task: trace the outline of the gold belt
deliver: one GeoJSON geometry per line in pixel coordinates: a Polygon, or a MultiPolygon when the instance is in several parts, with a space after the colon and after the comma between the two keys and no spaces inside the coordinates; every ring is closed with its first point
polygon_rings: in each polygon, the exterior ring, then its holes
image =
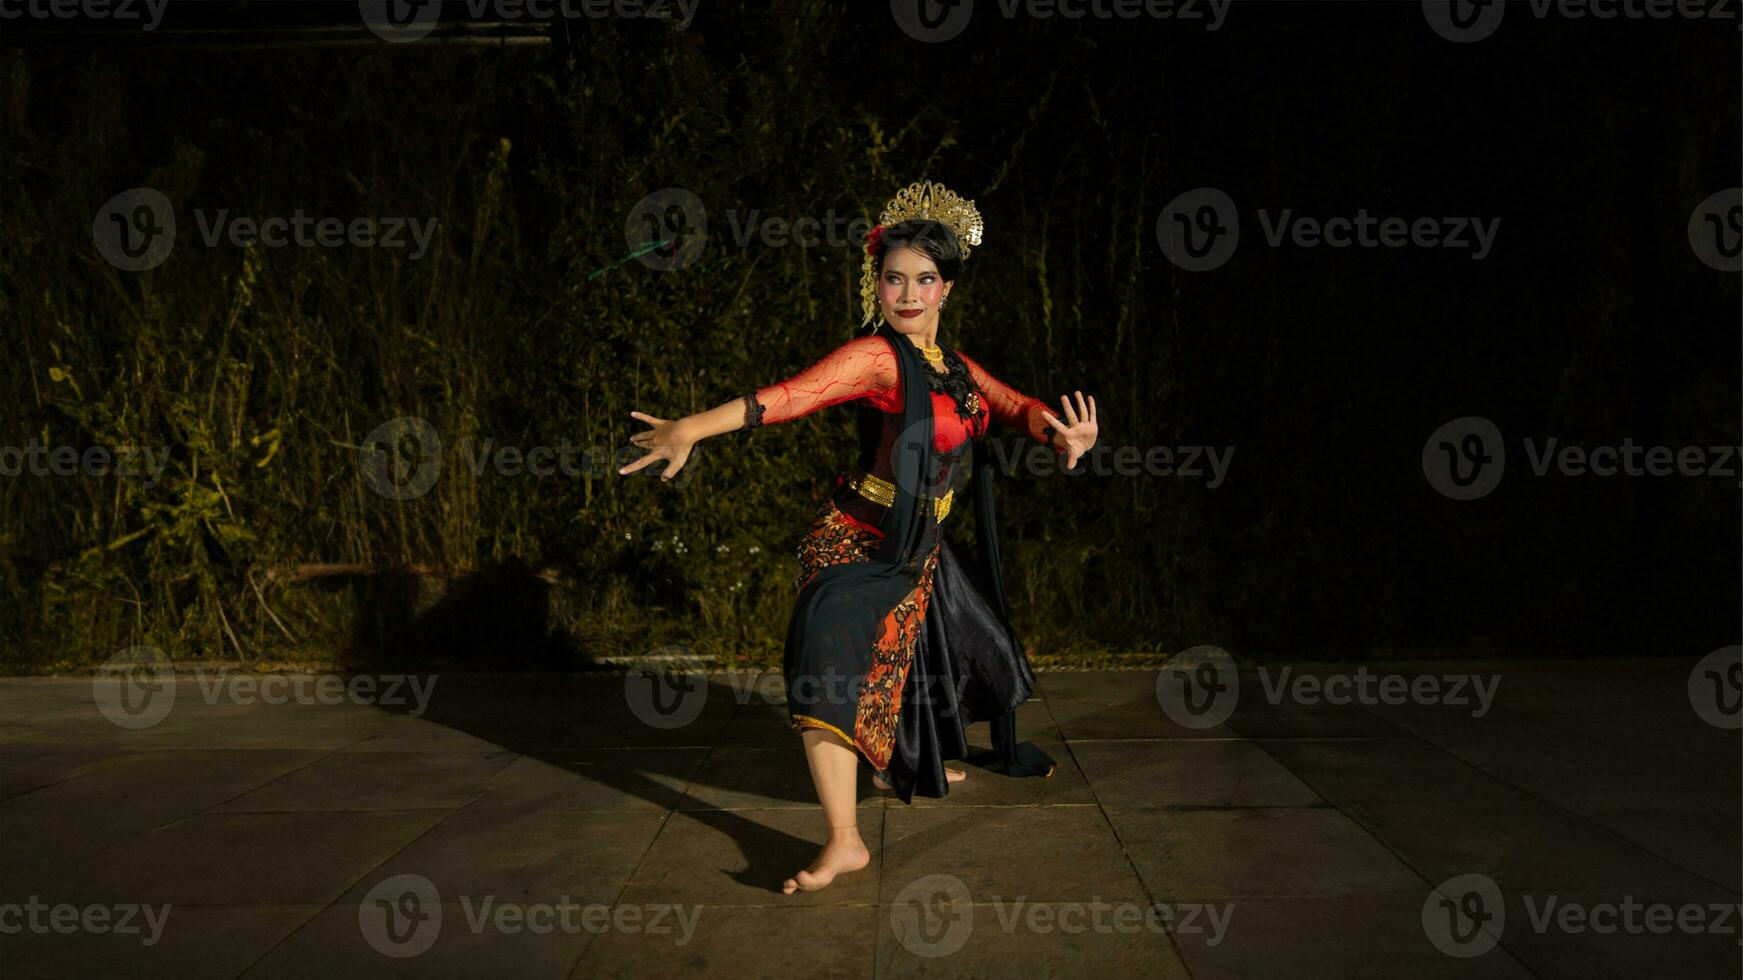
{"type": "MultiPolygon", "coordinates": [[[[848,481],[849,486],[867,499],[886,507],[893,506],[896,496],[896,485],[873,474],[858,470],[848,481]]],[[[935,520],[941,524],[950,511],[954,494],[954,487],[941,496],[933,498],[935,520]]]]}

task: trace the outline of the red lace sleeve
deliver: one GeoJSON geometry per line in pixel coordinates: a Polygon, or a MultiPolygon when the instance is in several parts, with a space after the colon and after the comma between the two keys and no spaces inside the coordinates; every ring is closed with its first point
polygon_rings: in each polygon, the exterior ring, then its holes
{"type": "Polygon", "coordinates": [[[991,419],[1025,432],[1029,437],[1042,444],[1050,445],[1049,424],[1040,413],[1048,410],[1044,402],[1018,391],[993,376],[967,355],[957,350],[958,356],[962,359],[988,408],[991,419]]]}
{"type": "Polygon", "coordinates": [[[898,374],[894,353],[885,339],[877,336],[865,336],[846,342],[809,367],[790,378],[747,393],[747,427],[791,420],[829,406],[864,397],[875,397],[894,391],[898,374]]]}

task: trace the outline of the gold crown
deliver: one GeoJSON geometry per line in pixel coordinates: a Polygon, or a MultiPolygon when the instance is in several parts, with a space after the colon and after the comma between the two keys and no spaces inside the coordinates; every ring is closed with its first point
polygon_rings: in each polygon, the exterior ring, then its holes
{"type": "MultiPolygon", "coordinates": [[[[880,217],[879,227],[886,229],[901,222],[911,220],[935,220],[951,228],[958,241],[961,257],[966,261],[973,247],[982,243],[984,222],[973,201],[965,199],[936,182],[924,181],[914,183],[900,190],[886,205],[880,217]]],[[[864,323],[871,323],[877,314],[876,276],[875,271],[876,257],[868,252],[862,264],[861,292],[864,323]]]]}

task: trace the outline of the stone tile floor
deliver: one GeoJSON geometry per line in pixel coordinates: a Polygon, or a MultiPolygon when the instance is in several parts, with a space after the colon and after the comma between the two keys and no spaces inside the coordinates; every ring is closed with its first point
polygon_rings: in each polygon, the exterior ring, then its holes
{"type": "Polygon", "coordinates": [[[1738,977],[1743,970],[1738,903],[1743,862],[1743,732],[1709,723],[1691,706],[1690,663],[1607,660],[1367,664],[1367,675],[1479,679],[1496,685],[1487,705],[1435,696],[1332,705],[1315,693],[1326,678],[1362,679],[1353,665],[1246,670],[1221,723],[1188,728],[1163,711],[1155,672],[1046,673],[1019,717],[1019,733],[1059,763],[1050,779],[1015,779],[976,769],[944,799],[903,803],[861,782],[860,826],[873,862],[822,892],[783,897],[778,883],[812,858],[825,830],[801,751],[767,678],[718,674],[659,691],[649,677],[438,675],[369,702],[311,682],[299,691],[203,676],[126,689],[117,679],[0,679],[0,977],[721,976],[1599,977],[1738,977]]]}

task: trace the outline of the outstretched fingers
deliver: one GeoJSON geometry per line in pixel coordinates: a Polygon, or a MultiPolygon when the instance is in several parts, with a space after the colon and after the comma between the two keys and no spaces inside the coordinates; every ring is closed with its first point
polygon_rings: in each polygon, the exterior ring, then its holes
{"type": "Polygon", "coordinates": [[[630,438],[632,445],[647,450],[645,455],[626,465],[619,468],[618,473],[623,476],[633,474],[660,460],[666,460],[669,464],[661,475],[662,481],[669,481],[683,464],[684,460],[675,457],[668,448],[660,446],[655,440],[660,428],[667,424],[667,420],[641,412],[632,410],[629,414],[633,418],[648,423],[652,428],[635,433],[630,438]]]}
{"type": "Polygon", "coordinates": [[[628,475],[640,471],[658,460],[667,458],[661,450],[654,449],[635,461],[622,467],[618,471],[620,475],[628,475]]]}

